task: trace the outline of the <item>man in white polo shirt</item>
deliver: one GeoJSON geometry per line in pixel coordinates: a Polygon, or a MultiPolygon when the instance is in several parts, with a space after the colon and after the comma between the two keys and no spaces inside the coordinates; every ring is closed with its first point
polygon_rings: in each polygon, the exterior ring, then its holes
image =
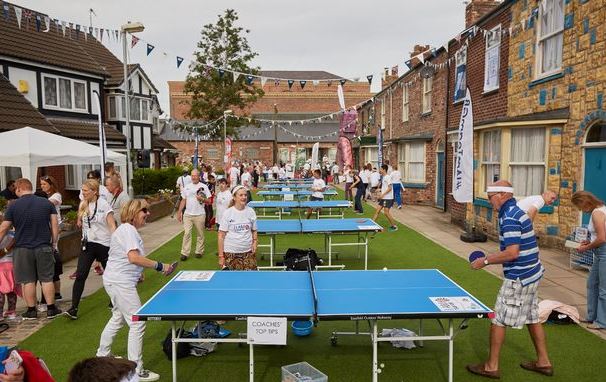
{"type": "Polygon", "coordinates": [[[181,252],[181,261],[186,261],[189,256],[191,248],[191,242],[192,230],[195,225],[197,234],[197,238],[195,254],[196,258],[201,258],[204,253],[204,235],[205,213],[204,204],[211,196],[210,192],[207,186],[200,182],[200,174],[198,170],[194,169],[191,173],[192,183],[185,186],[181,192],[182,201],[179,207],[178,217],[178,221],[183,223],[184,229],[184,233],[181,252]],[[183,211],[184,206],[186,208],[184,214],[183,211]]]}
{"type": "Polygon", "coordinates": [[[398,228],[395,222],[390,213],[390,208],[393,206],[394,200],[391,178],[388,172],[388,166],[385,164],[381,166],[380,173],[382,177],[382,181],[380,194],[377,208],[373,217],[373,220],[376,221],[381,211],[384,210],[384,213],[390,224],[388,231],[392,232],[397,231],[398,228]]]}
{"type": "Polygon", "coordinates": [[[252,167],[248,167],[243,173],[241,176],[240,181],[241,181],[241,185],[245,187],[247,192],[247,203],[251,201],[252,199],[252,195],[251,191],[252,187],[252,167]]]}
{"type": "Polygon", "coordinates": [[[554,203],[557,198],[556,192],[550,190],[546,190],[543,194],[530,196],[520,200],[517,202],[517,206],[529,216],[533,222],[539,210],[546,205],[550,206],[554,203]]]}
{"type": "MultiPolygon", "coordinates": [[[[312,194],[309,201],[324,201],[324,195],[323,193],[326,189],[326,184],[321,177],[321,170],[315,169],[313,172],[313,182],[311,188],[312,194]]],[[[311,208],[308,208],[306,218],[309,219],[313,211],[311,208]]],[[[321,209],[317,209],[318,211],[321,209]]]]}

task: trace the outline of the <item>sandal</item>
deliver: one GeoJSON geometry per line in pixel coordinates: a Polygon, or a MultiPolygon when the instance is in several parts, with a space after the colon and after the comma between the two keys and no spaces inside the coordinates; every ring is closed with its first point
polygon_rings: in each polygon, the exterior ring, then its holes
{"type": "Polygon", "coordinates": [[[522,362],[520,365],[523,369],[536,372],[543,375],[548,376],[553,376],[553,366],[547,366],[543,367],[537,366],[535,361],[529,361],[527,362],[522,362]]]}
{"type": "Polygon", "coordinates": [[[485,364],[470,364],[466,366],[466,367],[468,371],[474,374],[485,377],[493,379],[500,379],[500,373],[498,370],[494,371],[489,371],[485,369],[485,364]]]}

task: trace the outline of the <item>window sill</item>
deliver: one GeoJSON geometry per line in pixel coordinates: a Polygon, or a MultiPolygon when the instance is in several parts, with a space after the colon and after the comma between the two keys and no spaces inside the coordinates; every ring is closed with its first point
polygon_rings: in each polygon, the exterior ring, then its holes
{"type": "Polygon", "coordinates": [[[529,83],[528,88],[531,89],[536,86],[550,81],[564,77],[564,73],[562,71],[542,77],[540,77],[534,80],[529,83]]]}
{"type": "Polygon", "coordinates": [[[420,189],[424,189],[427,187],[427,183],[418,183],[412,182],[410,183],[402,182],[404,188],[420,189]]]}
{"type": "Polygon", "coordinates": [[[464,100],[464,98],[463,98],[453,101],[453,105],[455,105],[462,104],[464,100]]]}
{"type": "Polygon", "coordinates": [[[421,113],[421,117],[425,117],[431,115],[432,111],[430,110],[428,111],[426,111],[421,113]]]}
{"type": "Polygon", "coordinates": [[[486,199],[478,198],[474,198],[473,205],[487,208],[493,208],[489,201],[486,199]]]}
{"type": "Polygon", "coordinates": [[[498,92],[499,90],[498,86],[497,88],[488,90],[484,90],[482,94],[483,95],[490,95],[498,92]]]}

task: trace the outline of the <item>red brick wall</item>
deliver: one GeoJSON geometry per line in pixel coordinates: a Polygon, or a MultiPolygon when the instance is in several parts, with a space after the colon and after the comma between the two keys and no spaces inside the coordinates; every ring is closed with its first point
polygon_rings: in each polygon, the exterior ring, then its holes
{"type": "MultiPolygon", "coordinates": [[[[509,34],[502,35],[500,49],[499,86],[498,90],[484,94],[485,46],[485,39],[480,31],[479,34],[470,40],[467,50],[467,86],[471,93],[474,117],[474,126],[504,118],[507,114],[508,61],[509,49],[509,34]]],[[[450,73],[448,103],[450,102],[448,114],[448,129],[457,129],[462,107],[462,102],[453,103],[456,65],[454,57],[467,36],[463,36],[460,42],[452,41],[449,45],[449,56],[454,58],[450,68],[450,73]]],[[[457,224],[464,225],[466,214],[465,204],[458,204],[450,194],[452,187],[452,174],[454,163],[454,147],[447,143],[446,147],[448,160],[446,169],[447,177],[446,188],[449,193],[447,200],[447,209],[451,214],[452,221],[457,224]]],[[[478,26],[483,29],[490,30],[500,24],[502,30],[508,30],[511,22],[511,14],[509,6],[505,8],[478,26]]]]}

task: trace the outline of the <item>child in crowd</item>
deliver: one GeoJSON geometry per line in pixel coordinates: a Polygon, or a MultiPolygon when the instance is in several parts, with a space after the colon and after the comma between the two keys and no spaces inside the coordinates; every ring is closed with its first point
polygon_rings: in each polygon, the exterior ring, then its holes
{"type": "Polygon", "coordinates": [[[230,203],[233,198],[228,186],[227,180],[224,178],[218,180],[217,184],[218,190],[215,194],[216,210],[216,227],[218,230],[220,220],[223,213],[228,208],[230,203]]]}
{"type": "MultiPolygon", "coordinates": [[[[19,285],[15,283],[13,271],[13,257],[12,248],[14,244],[14,233],[10,230],[0,243],[0,321],[6,318],[11,319],[16,319],[16,313],[17,293],[19,293],[19,285]],[[7,300],[7,310],[2,314],[4,308],[5,300],[7,300]]],[[[4,217],[0,213],[0,223],[4,222],[4,217]]]]}

